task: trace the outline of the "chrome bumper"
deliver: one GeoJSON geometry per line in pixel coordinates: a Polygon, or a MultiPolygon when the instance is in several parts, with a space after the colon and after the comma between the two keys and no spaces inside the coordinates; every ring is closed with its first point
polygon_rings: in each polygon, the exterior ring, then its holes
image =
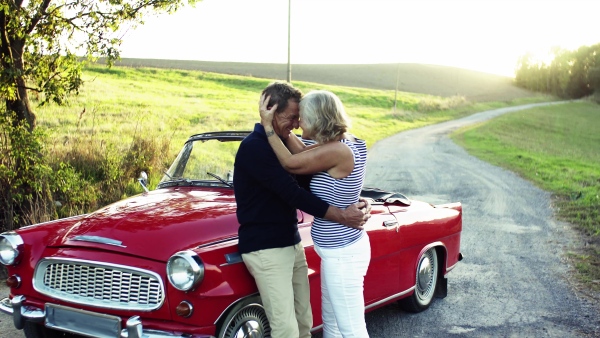
{"type": "MultiPolygon", "coordinates": [[[[12,316],[15,328],[19,329],[23,329],[26,321],[38,323],[44,323],[46,315],[43,309],[22,305],[26,297],[18,295],[12,299],[6,298],[0,300],[0,311],[12,316]]],[[[203,335],[201,336],[178,335],[167,332],[155,330],[144,330],[141,320],[139,316],[132,316],[127,320],[125,329],[121,329],[120,338],[187,338],[191,337],[198,338],[214,338],[214,336],[203,335]]]]}

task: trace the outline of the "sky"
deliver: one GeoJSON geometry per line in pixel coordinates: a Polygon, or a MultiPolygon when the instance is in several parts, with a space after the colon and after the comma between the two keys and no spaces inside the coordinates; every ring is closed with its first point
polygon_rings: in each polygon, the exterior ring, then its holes
{"type": "Polygon", "coordinates": [[[512,77],[519,57],[528,52],[547,60],[547,52],[554,46],[571,50],[600,43],[600,26],[598,16],[600,12],[600,0],[204,0],[194,7],[186,6],[174,14],[147,16],[143,25],[126,30],[121,47],[121,57],[184,60],[275,63],[288,64],[288,4],[291,4],[290,27],[290,63],[295,64],[361,64],[384,63],[416,63],[452,66],[512,77]]]}

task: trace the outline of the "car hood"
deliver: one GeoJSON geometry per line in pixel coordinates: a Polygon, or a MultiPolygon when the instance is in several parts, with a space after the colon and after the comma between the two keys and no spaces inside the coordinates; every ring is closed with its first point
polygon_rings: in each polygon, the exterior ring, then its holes
{"type": "Polygon", "coordinates": [[[83,247],[123,253],[129,255],[144,257],[165,262],[175,252],[217,241],[236,238],[238,225],[235,213],[236,207],[232,189],[199,190],[198,188],[178,187],[152,191],[117,202],[88,215],[70,227],[67,231],[63,231],[49,242],[49,246],[62,247],[83,247]]]}

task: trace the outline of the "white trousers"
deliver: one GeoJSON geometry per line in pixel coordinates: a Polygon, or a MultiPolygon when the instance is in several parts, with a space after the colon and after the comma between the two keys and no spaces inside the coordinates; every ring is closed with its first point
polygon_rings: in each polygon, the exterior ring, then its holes
{"type": "Polygon", "coordinates": [[[367,271],[371,255],[369,236],[365,233],[359,241],[347,247],[334,249],[320,248],[315,243],[315,249],[321,259],[321,279],[323,334],[323,338],[368,338],[364,313],[364,277],[367,271]]]}

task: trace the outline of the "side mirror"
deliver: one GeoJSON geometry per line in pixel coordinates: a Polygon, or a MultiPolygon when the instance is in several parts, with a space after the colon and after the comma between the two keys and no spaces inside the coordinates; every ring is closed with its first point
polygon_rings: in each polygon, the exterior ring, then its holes
{"type": "Polygon", "coordinates": [[[140,174],[140,176],[138,179],[138,181],[142,187],[146,192],[149,192],[149,189],[147,188],[148,182],[148,176],[146,172],[144,171],[143,170],[140,174]]]}

